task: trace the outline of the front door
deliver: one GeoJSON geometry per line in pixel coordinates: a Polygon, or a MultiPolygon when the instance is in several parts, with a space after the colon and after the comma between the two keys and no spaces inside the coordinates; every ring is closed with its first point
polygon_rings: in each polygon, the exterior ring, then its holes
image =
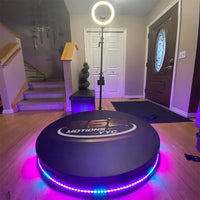
{"type": "Polygon", "coordinates": [[[148,55],[147,70],[146,85],[145,94],[145,98],[149,99],[158,103],[165,106],[169,107],[170,101],[173,72],[176,41],[177,30],[178,8],[178,4],[177,4],[174,6],[158,20],[154,24],[150,26],[149,31],[149,38],[148,55]]]}
{"type": "MultiPolygon", "coordinates": [[[[103,49],[103,74],[105,81],[105,85],[103,86],[102,97],[105,98],[119,98],[123,96],[124,82],[124,69],[125,47],[125,31],[106,31],[105,29],[103,36],[104,40],[103,49]]],[[[90,71],[89,69],[90,74],[89,78],[90,84],[90,89],[95,89],[95,94],[98,99],[99,96],[99,87],[97,84],[97,80],[99,79],[100,65],[100,50],[101,48],[99,44],[101,35],[99,31],[89,31],[85,30],[85,50],[86,60],[90,67],[90,71]]]]}

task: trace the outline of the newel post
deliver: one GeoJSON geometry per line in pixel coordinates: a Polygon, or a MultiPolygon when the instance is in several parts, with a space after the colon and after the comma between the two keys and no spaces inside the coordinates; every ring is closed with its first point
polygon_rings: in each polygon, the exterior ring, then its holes
{"type": "Polygon", "coordinates": [[[66,113],[67,111],[71,111],[71,102],[69,98],[72,94],[73,93],[72,84],[72,79],[71,62],[72,60],[75,47],[75,43],[66,43],[60,60],[63,62],[63,71],[64,75],[65,89],[66,102],[65,109],[66,113]]]}

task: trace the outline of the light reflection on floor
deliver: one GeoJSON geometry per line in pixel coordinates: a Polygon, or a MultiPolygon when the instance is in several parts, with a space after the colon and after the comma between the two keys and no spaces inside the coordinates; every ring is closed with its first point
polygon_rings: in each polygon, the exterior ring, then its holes
{"type": "MultiPolygon", "coordinates": [[[[70,200],[75,199],[77,200],[81,198],[69,196],[53,189],[46,184],[41,177],[38,171],[37,167],[35,147],[35,141],[32,141],[28,147],[30,148],[26,150],[27,153],[25,154],[23,166],[21,168],[21,178],[24,183],[24,193],[29,194],[30,199],[51,200],[70,200]]],[[[174,166],[173,161],[168,154],[168,148],[164,141],[161,141],[160,156],[161,156],[160,165],[158,169],[152,178],[145,184],[137,190],[127,195],[116,198],[122,200],[136,200],[143,199],[141,200],[150,199],[158,199],[160,193],[162,193],[165,189],[164,184],[164,180],[171,172],[174,166]]]]}

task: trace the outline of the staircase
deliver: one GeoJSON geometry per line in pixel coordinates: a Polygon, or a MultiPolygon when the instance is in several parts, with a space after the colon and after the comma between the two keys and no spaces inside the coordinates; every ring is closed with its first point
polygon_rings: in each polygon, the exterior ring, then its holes
{"type": "Polygon", "coordinates": [[[22,100],[17,103],[17,107],[18,111],[43,110],[64,110],[65,98],[65,91],[64,82],[62,81],[47,81],[45,75],[41,72],[35,67],[26,61],[24,61],[25,71],[26,76],[28,84],[28,88],[23,92],[23,100],[22,100]]]}
{"type": "Polygon", "coordinates": [[[26,76],[27,82],[38,82],[45,81],[46,77],[45,77],[44,73],[41,72],[35,67],[26,61],[24,61],[25,72],[26,76]]]}
{"type": "Polygon", "coordinates": [[[64,82],[29,82],[28,85],[28,89],[23,93],[24,99],[24,100],[19,101],[17,104],[18,111],[38,110],[64,110],[65,94],[64,82]]]}

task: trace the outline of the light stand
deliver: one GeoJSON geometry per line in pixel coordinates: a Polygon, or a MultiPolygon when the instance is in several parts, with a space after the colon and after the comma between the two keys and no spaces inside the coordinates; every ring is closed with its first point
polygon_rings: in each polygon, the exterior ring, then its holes
{"type": "MultiPolygon", "coordinates": [[[[105,85],[105,81],[103,75],[103,42],[104,39],[103,34],[104,30],[104,26],[110,23],[114,18],[115,12],[113,7],[109,2],[105,1],[99,1],[93,6],[91,14],[92,15],[92,19],[99,25],[101,25],[101,39],[100,43],[101,47],[101,53],[100,68],[99,81],[98,79],[97,83],[100,87],[99,100],[99,110],[102,110],[102,86],[105,85]],[[111,14],[108,20],[106,21],[100,21],[96,18],[95,13],[96,9],[100,6],[102,6],[103,5],[108,6],[111,12],[111,14]]],[[[100,19],[104,19],[106,18],[102,18],[100,19]]]]}
{"type": "Polygon", "coordinates": [[[100,87],[99,100],[99,110],[102,110],[102,86],[105,85],[105,81],[103,75],[103,45],[104,41],[103,43],[104,38],[103,35],[103,31],[104,27],[102,25],[101,30],[101,40],[100,44],[101,48],[101,53],[100,68],[100,74],[99,79],[97,83],[100,87]]]}

